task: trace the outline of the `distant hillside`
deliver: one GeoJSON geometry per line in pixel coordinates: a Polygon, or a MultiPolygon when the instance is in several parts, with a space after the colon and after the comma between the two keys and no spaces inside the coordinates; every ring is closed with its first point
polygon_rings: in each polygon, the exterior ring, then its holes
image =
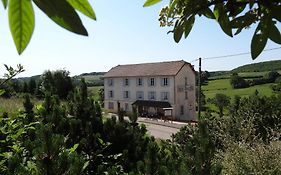
{"type": "Polygon", "coordinates": [[[92,76],[99,75],[103,75],[107,72],[92,72],[88,73],[83,73],[78,76],[87,76],[94,75],[92,76]]]}
{"type": "Polygon", "coordinates": [[[40,79],[41,75],[34,75],[36,76],[26,77],[20,77],[15,79],[18,80],[22,81],[27,82],[31,79],[35,79],[33,80],[38,81],[40,79]]]}
{"type": "Polygon", "coordinates": [[[92,72],[90,73],[83,73],[77,76],[74,76],[73,78],[75,82],[78,82],[82,79],[80,78],[84,78],[87,85],[87,86],[91,87],[92,86],[103,86],[103,75],[107,72],[92,72]]]}
{"type": "Polygon", "coordinates": [[[249,64],[238,67],[232,70],[232,72],[238,72],[236,73],[243,72],[263,72],[277,70],[275,71],[280,70],[281,70],[281,60],[278,60],[274,61],[269,61],[257,63],[249,64]]]}

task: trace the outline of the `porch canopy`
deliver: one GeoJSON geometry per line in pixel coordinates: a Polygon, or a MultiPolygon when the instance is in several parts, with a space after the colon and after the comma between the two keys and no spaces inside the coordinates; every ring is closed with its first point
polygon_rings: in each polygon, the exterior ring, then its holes
{"type": "Polygon", "coordinates": [[[163,108],[168,108],[172,107],[169,102],[162,101],[158,101],[142,100],[137,100],[131,105],[142,106],[150,107],[163,108]]]}

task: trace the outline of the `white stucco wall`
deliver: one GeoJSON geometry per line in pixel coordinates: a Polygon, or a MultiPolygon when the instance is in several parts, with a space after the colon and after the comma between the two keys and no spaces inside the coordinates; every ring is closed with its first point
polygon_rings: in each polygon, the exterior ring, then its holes
{"type": "Polygon", "coordinates": [[[117,104],[118,100],[120,103],[120,107],[124,109],[125,109],[125,103],[128,103],[129,110],[127,111],[132,111],[132,106],[131,104],[137,100],[136,92],[141,91],[143,92],[143,100],[149,100],[148,98],[148,94],[151,90],[156,92],[156,97],[155,101],[162,101],[161,96],[161,92],[167,92],[169,93],[169,97],[168,101],[173,107],[175,103],[174,92],[174,83],[175,81],[173,76],[156,76],[152,77],[132,77],[112,78],[104,78],[104,85],[105,101],[104,99],[105,108],[108,109],[108,102],[113,102],[114,104],[114,111],[118,110],[117,109],[117,104]],[[168,86],[162,86],[161,83],[161,79],[164,78],[168,78],[169,80],[168,86]],[[154,78],[155,80],[155,86],[150,86],[149,83],[150,78],[154,78]],[[129,91],[130,97],[131,98],[124,99],[124,91],[129,91]],[[138,86],[137,84],[138,78],[142,78],[143,82],[142,86],[138,86]],[[111,89],[114,93],[114,97],[113,98],[109,98],[108,94],[111,89]],[[129,85],[127,86],[124,85],[124,79],[128,78],[129,82],[129,85]],[[108,86],[108,83],[109,79],[113,79],[113,86],[108,86]]]}
{"type": "Polygon", "coordinates": [[[196,91],[195,80],[195,74],[188,64],[185,64],[175,77],[175,90],[176,88],[175,95],[175,114],[178,120],[197,120],[196,115],[196,96],[195,89],[196,91]],[[188,95],[188,96],[187,100],[185,97],[185,91],[187,91],[188,95]],[[181,114],[181,106],[183,106],[183,114],[181,114]],[[187,87],[185,84],[185,78],[187,78],[187,87]]]}

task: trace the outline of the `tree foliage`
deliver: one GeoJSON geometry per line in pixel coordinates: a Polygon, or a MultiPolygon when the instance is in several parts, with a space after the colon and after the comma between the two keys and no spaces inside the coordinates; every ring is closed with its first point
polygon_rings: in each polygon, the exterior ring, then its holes
{"type": "Polygon", "coordinates": [[[74,87],[70,76],[69,75],[69,71],[64,70],[60,70],[52,71],[54,72],[48,70],[43,73],[41,77],[42,81],[42,87],[44,92],[49,92],[54,95],[58,95],[60,99],[66,99],[68,95],[73,89],[74,87]]]}
{"type": "MultiPolygon", "coordinates": [[[[252,59],[257,58],[263,50],[266,45],[268,39],[278,44],[281,44],[281,36],[277,25],[281,20],[280,12],[281,10],[281,2],[278,0],[265,1],[261,0],[254,1],[228,0],[188,0],[171,0],[167,6],[161,9],[159,19],[161,27],[167,26],[169,27],[174,26],[172,31],[175,42],[179,42],[184,35],[185,39],[189,34],[195,22],[196,16],[202,16],[217,21],[224,33],[231,37],[240,33],[243,29],[247,29],[257,23],[257,26],[251,41],[251,51],[252,59]],[[233,34],[233,29],[236,32],[233,34]]],[[[149,6],[161,1],[147,0],[143,6],[149,6]]]]}

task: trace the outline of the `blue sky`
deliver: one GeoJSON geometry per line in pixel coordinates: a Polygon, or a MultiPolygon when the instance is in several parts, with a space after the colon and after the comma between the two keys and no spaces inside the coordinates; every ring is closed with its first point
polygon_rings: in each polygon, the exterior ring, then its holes
{"type": "MultiPolygon", "coordinates": [[[[0,74],[3,75],[4,71],[3,63],[14,66],[20,63],[25,67],[26,71],[19,76],[28,76],[40,74],[45,70],[65,69],[70,71],[72,76],[85,72],[106,71],[119,64],[127,64],[176,60],[184,60],[190,62],[200,57],[209,57],[232,54],[250,51],[250,44],[254,29],[245,30],[239,35],[231,38],[224,34],[217,23],[215,21],[197,17],[196,22],[188,38],[182,39],[180,43],[174,43],[172,34],[166,34],[172,28],[159,28],[158,15],[160,10],[168,1],[146,8],[141,7],[145,1],[135,0],[100,0],[90,1],[97,15],[97,22],[89,19],[80,14],[84,24],[88,31],[89,37],[80,36],[67,31],[56,25],[35,6],[36,20],[35,30],[30,43],[22,55],[18,55],[9,30],[7,18],[7,12],[0,6],[0,19],[1,23],[0,30],[0,74]]],[[[229,70],[241,65],[269,60],[274,60],[281,59],[281,49],[263,53],[253,62],[250,55],[210,60],[206,60],[202,62],[202,68],[209,71],[218,70],[229,70]]],[[[268,40],[266,48],[280,47],[280,46],[268,40]]],[[[197,62],[192,62],[197,70],[197,62]]]]}

